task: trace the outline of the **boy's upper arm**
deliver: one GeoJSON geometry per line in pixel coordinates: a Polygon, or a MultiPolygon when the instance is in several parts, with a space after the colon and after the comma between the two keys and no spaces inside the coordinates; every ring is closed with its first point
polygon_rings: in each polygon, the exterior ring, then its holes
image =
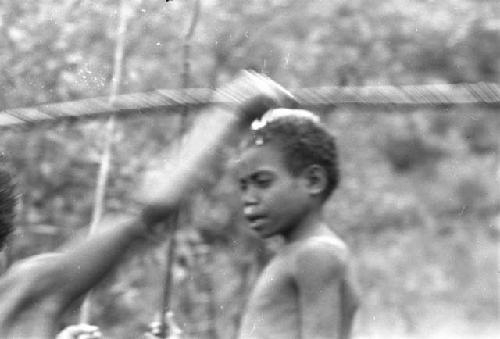
{"type": "Polygon", "coordinates": [[[347,250],[325,241],[315,241],[307,244],[298,250],[296,257],[294,275],[298,289],[301,322],[301,337],[314,339],[325,338],[338,338],[341,332],[341,321],[342,317],[340,289],[346,274],[347,250]]]}

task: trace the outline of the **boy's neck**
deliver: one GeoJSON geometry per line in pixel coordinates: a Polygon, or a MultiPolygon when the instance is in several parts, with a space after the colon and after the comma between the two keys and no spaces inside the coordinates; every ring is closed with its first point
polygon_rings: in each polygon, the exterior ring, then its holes
{"type": "Polygon", "coordinates": [[[330,232],[328,226],[324,223],[321,206],[313,210],[312,210],[306,215],[301,220],[298,224],[294,226],[285,234],[283,234],[286,245],[297,242],[313,236],[323,235],[327,232],[330,232]]]}

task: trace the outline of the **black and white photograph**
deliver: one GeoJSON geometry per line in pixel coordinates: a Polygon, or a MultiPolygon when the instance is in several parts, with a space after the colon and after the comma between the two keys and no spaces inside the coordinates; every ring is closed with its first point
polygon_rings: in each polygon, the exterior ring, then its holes
{"type": "Polygon", "coordinates": [[[497,339],[500,331],[500,0],[0,0],[0,339],[497,339]]]}

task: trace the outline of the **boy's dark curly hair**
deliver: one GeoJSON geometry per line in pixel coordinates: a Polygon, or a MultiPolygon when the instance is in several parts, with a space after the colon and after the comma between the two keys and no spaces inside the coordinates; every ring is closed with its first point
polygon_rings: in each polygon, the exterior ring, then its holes
{"type": "Polygon", "coordinates": [[[286,166],[290,173],[295,176],[299,174],[310,165],[318,165],[324,168],[326,172],[328,181],[323,196],[325,201],[338,186],[340,179],[340,172],[338,162],[338,154],[334,136],[319,122],[319,118],[309,111],[299,110],[278,109],[274,118],[272,110],[266,114],[262,120],[253,125],[250,137],[246,144],[246,147],[253,147],[261,145],[270,144],[277,146],[283,153],[283,158],[286,166]]]}
{"type": "Polygon", "coordinates": [[[9,173],[4,170],[0,169],[0,250],[4,247],[8,238],[14,230],[14,221],[16,201],[15,189],[14,184],[11,177],[9,173]]]}

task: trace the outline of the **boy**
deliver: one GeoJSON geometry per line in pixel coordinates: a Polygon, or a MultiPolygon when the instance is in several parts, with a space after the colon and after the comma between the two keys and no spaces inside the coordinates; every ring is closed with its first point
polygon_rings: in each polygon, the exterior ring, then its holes
{"type": "Polygon", "coordinates": [[[322,217],[322,209],[325,202],[338,185],[339,173],[336,148],[333,137],[320,125],[318,117],[308,111],[300,110],[274,109],[265,114],[262,120],[254,123],[249,141],[243,151],[237,167],[241,190],[244,215],[251,229],[264,239],[278,234],[284,238],[285,244],[281,252],[276,255],[260,276],[250,297],[240,331],[239,339],[292,339],[349,338],[354,314],[358,303],[349,274],[349,255],[347,247],[335,234],[322,217]]]}
{"type": "MultiPolygon", "coordinates": [[[[92,235],[84,241],[76,244],[61,253],[53,253],[32,257],[17,263],[0,279],[0,339],[54,339],[58,328],[58,320],[65,311],[90,289],[105,277],[107,273],[122,260],[128,249],[135,245],[144,244],[146,239],[156,235],[156,228],[178,208],[190,193],[204,183],[207,172],[217,164],[221,146],[237,141],[239,135],[249,126],[251,121],[260,116],[271,107],[289,100],[288,93],[269,79],[252,73],[246,73],[219,93],[220,95],[239,99],[243,104],[236,114],[220,111],[198,118],[193,128],[187,135],[179,150],[174,151],[174,157],[167,162],[166,168],[153,184],[147,187],[142,199],[142,209],[137,213],[119,222],[115,219],[104,221],[101,227],[102,231],[92,235]]],[[[12,219],[14,207],[13,191],[7,175],[0,174],[0,228],[1,242],[12,227],[12,219]]]]}

